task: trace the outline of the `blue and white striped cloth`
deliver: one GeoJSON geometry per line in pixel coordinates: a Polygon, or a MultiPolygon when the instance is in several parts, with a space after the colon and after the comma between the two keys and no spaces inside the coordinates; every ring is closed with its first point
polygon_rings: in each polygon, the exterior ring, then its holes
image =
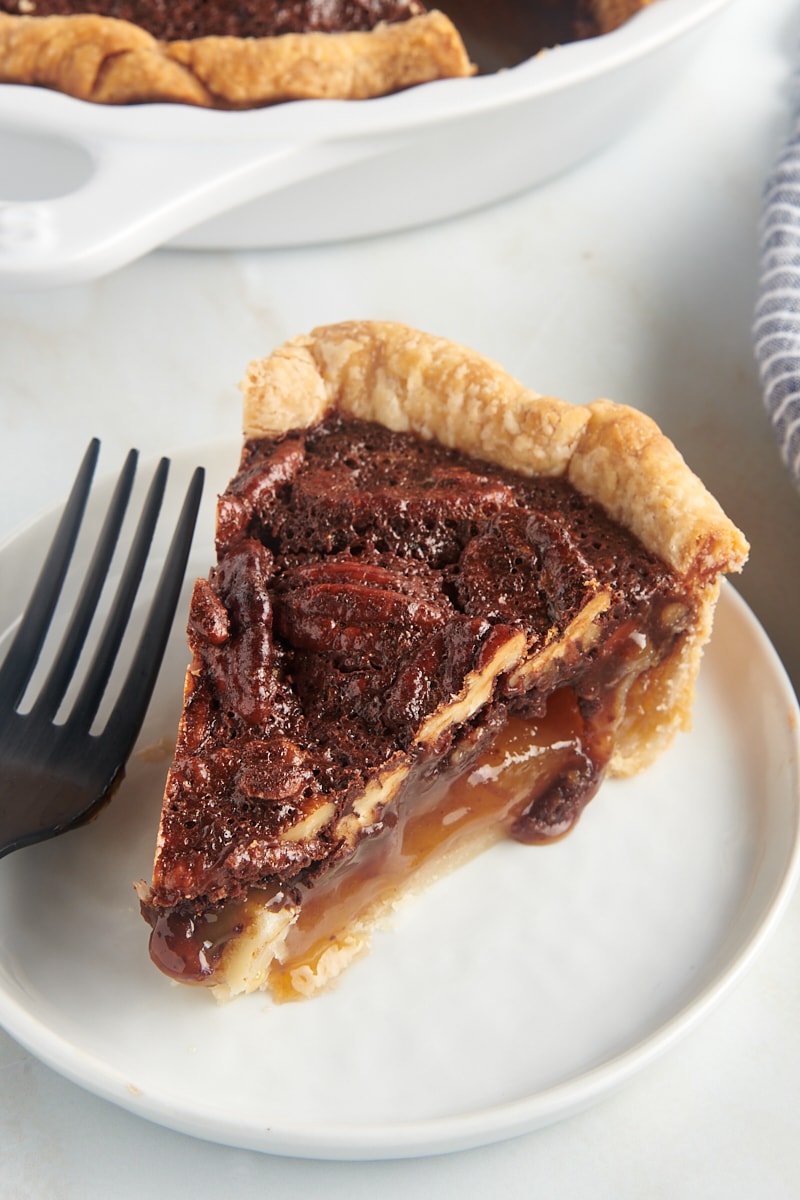
{"type": "Polygon", "coordinates": [[[799,109],[794,132],[775,164],[766,185],[761,216],[760,247],[760,276],[753,331],[754,349],[763,391],[764,404],[774,427],[781,453],[796,485],[800,490],[800,113],[799,109]]]}

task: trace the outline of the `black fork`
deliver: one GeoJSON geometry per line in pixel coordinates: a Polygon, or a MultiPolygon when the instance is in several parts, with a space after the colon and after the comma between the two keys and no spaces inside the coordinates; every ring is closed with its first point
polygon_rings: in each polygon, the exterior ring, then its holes
{"type": "Polygon", "coordinates": [[[108,799],[123,770],[142,725],[160,667],[183,580],[203,486],[204,470],[198,467],[191,479],[132,662],[101,731],[93,729],[129,620],[148,555],[166,487],[169,459],[160,460],[148,491],[112,605],[84,679],[65,720],[55,720],[74,675],[116,547],[134,481],[138,452],[130,451],[119,477],[84,581],[54,662],[28,713],[18,711],[42,651],[69,566],[86,507],[99,451],[97,438],[88,447],[32,595],[0,671],[0,857],[23,846],[52,837],[86,821],[108,799]]]}

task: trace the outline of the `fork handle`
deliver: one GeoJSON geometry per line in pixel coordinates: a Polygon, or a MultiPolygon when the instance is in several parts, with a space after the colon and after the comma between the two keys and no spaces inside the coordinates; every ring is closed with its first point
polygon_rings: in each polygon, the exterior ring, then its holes
{"type": "Polygon", "coordinates": [[[89,443],[29,602],[22,617],[15,636],[0,670],[0,710],[3,714],[15,711],[21,700],[38,661],[71,559],[85,510],[100,449],[100,441],[95,438],[89,443]]]}

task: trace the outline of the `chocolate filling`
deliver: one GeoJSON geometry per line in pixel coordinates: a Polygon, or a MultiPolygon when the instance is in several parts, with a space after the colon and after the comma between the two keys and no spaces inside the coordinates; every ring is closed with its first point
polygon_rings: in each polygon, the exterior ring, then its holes
{"type": "Polygon", "coordinates": [[[426,11],[424,5],[415,0],[0,0],[0,8],[15,15],[23,14],[40,16],[91,13],[126,20],[138,25],[160,40],[191,39],[204,36],[260,37],[302,32],[332,32],[369,30],[382,21],[391,22],[403,20],[426,11]]]}
{"type": "Polygon", "coordinates": [[[486,820],[519,840],[538,843],[569,831],[603,776],[628,679],[671,652],[692,619],[682,580],[563,479],[525,478],[410,435],[334,414],[314,428],[248,443],[237,475],[218,503],[218,566],[194,587],[188,634],[194,657],[175,760],[168,782],[157,873],[143,912],[155,929],[151,951],[162,968],[194,980],[208,980],[227,940],[246,923],[249,889],[297,901],[352,864],[390,853],[392,827],[413,838],[420,823],[449,829],[449,812],[479,811],[473,784],[500,776],[496,761],[519,764],[529,751],[508,752],[508,738],[552,751],[547,768],[518,770],[486,806],[486,820]],[[576,663],[568,654],[523,684],[503,675],[477,720],[420,746],[418,732],[508,642],[522,633],[531,656],[560,640],[600,593],[608,598],[590,646],[576,663]],[[342,836],[342,823],[376,775],[391,769],[399,751],[410,757],[411,770],[399,794],[353,836],[342,836]],[[432,779],[472,787],[470,804],[439,794],[426,808],[432,779]]]}

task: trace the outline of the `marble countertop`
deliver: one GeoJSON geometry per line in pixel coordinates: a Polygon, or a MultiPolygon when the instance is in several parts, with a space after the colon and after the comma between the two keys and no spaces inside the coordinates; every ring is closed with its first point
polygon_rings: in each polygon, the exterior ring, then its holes
{"type": "MultiPolygon", "coordinates": [[[[761,188],[788,127],[791,60],[800,36],[800,13],[794,0],[734,0],[663,100],[605,152],[537,190],[434,226],[353,243],[257,252],[160,251],[93,283],[41,292],[0,293],[0,539],[63,498],[89,437],[102,438],[104,463],[112,470],[131,444],[153,455],[235,436],[240,409],[236,384],[246,362],[316,324],[358,316],[401,320],[474,346],[536,389],[582,403],[604,394],[652,413],[749,537],[753,556],[737,587],[763,624],[795,685],[800,685],[800,500],[784,472],[761,401],[749,337],[757,278],[757,225],[761,188]]],[[[146,1192],[181,1197],[288,1191],[314,1196],[483,1196],[634,1197],[795,1198],[800,1188],[797,1100],[800,1075],[800,897],[796,897],[753,966],[708,1018],[618,1092],[576,1117],[502,1144],[428,1159],[348,1164],[282,1159],[196,1140],[132,1116],[59,1077],[0,1031],[0,1197],[126,1198],[146,1192]]]]}

